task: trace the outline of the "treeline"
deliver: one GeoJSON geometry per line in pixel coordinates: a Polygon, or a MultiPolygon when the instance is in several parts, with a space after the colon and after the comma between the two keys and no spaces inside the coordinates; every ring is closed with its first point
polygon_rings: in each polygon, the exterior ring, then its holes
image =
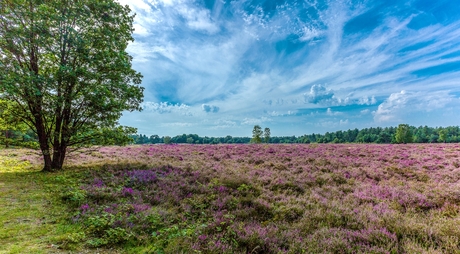
{"type": "MultiPolygon", "coordinates": [[[[308,134],[300,136],[274,136],[269,138],[269,143],[383,143],[399,143],[396,137],[398,127],[373,127],[359,130],[357,129],[352,129],[345,131],[327,132],[323,134],[308,134]]],[[[148,136],[141,134],[131,134],[128,139],[132,140],[126,143],[135,144],[158,144],[162,143],[189,144],[242,144],[251,142],[252,137],[233,137],[229,135],[225,137],[210,137],[206,136],[202,137],[195,134],[183,134],[172,137],[155,135],[148,136]]],[[[451,143],[460,142],[460,126],[442,127],[434,127],[422,126],[418,127],[412,126],[407,126],[409,130],[409,134],[412,138],[408,139],[407,143],[445,143],[443,142],[451,143]]],[[[4,130],[0,131],[1,135],[0,142],[3,146],[20,146],[34,148],[38,148],[38,142],[37,137],[34,132],[30,130],[24,131],[4,130]]],[[[94,145],[101,145],[98,141],[94,141],[94,145]]]]}
{"type": "Polygon", "coordinates": [[[161,137],[157,135],[152,135],[149,137],[145,135],[141,134],[135,135],[130,135],[133,140],[134,144],[147,144],[170,143],[177,143],[200,144],[215,144],[236,143],[234,144],[241,143],[249,143],[252,138],[246,137],[234,137],[230,136],[222,137],[202,137],[195,134],[186,134],[178,135],[173,137],[165,136],[161,137]]]}
{"type": "Polygon", "coordinates": [[[28,129],[24,131],[12,130],[0,130],[1,135],[0,138],[0,144],[7,148],[10,146],[17,146],[38,149],[39,145],[38,144],[38,137],[32,130],[28,129]]]}
{"type": "MultiPolygon", "coordinates": [[[[324,134],[308,134],[300,136],[283,136],[279,137],[275,136],[269,138],[269,143],[383,143],[398,143],[396,136],[398,127],[372,127],[359,130],[357,129],[352,129],[345,131],[327,132],[324,134]]],[[[138,144],[176,143],[201,144],[227,144],[250,143],[251,137],[234,137],[230,136],[222,137],[202,137],[195,134],[183,134],[172,137],[166,136],[161,137],[157,135],[148,136],[141,134],[131,136],[133,143],[138,144]]],[[[456,142],[460,142],[460,126],[442,127],[435,128],[426,126],[414,127],[416,126],[408,126],[409,132],[412,137],[409,142],[422,143],[441,143],[446,142],[451,143],[456,142]]]]}

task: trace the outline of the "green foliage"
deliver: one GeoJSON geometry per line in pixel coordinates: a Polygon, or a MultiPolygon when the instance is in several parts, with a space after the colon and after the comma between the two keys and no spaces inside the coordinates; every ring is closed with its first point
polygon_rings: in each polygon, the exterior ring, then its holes
{"type": "Polygon", "coordinates": [[[261,137],[263,134],[262,129],[259,125],[255,125],[252,132],[253,135],[252,136],[251,143],[261,143],[262,141],[261,137]]]}
{"type": "Polygon", "coordinates": [[[118,127],[110,128],[104,128],[97,130],[99,131],[99,135],[94,135],[95,138],[92,142],[93,145],[119,145],[121,146],[129,144],[133,142],[133,138],[131,136],[137,132],[137,129],[132,127],[124,126],[116,126],[118,127]]]}
{"type": "Polygon", "coordinates": [[[192,236],[196,235],[196,231],[203,227],[203,225],[189,225],[185,227],[177,225],[174,225],[169,227],[163,228],[156,232],[152,232],[152,244],[150,247],[150,251],[154,253],[175,253],[179,252],[180,241],[185,238],[189,238],[192,236]]]}
{"type": "Polygon", "coordinates": [[[0,91],[3,97],[15,103],[14,115],[23,122],[33,128],[37,135],[44,158],[45,170],[60,169],[64,161],[66,147],[91,143],[108,129],[115,129],[123,111],[139,110],[143,95],[143,88],[139,86],[142,76],[131,68],[132,57],[126,53],[127,44],[134,39],[131,35],[133,31],[133,16],[129,8],[121,5],[116,1],[81,0],[68,5],[67,1],[11,0],[3,7],[0,22],[0,53],[2,60],[0,67],[1,82],[0,91]]]}
{"type": "MultiPolygon", "coordinates": [[[[359,130],[357,129],[350,129],[346,131],[327,132],[324,134],[308,134],[300,136],[271,136],[268,143],[377,143],[382,144],[397,143],[395,137],[397,127],[372,127],[359,130]]],[[[418,143],[428,143],[445,142],[449,143],[460,142],[460,126],[452,126],[440,128],[434,128],[426,126],[408,126],[413,134],[413,142],[418,143]],[[439,141],[439,134],[443,129],[446,134],[445,141],[439,141]]],[[[232,144],[250,143],[253,137],[233,137],[229,135],[225,137],[217,137],[199,136],[196,134],[183,134],[171,137],[171,143],[187,143],[187,139],[192,138],[195,144],[232,144]]],[[[156,135],[147,136],[142,134],[136,134],[131,136],[136,144],[152,144],[163,143],[163,137],[156,135]]]]}
{"type": "Polygon", "coordinates": [[[164,144],[170,144],[171,142],[171,137],[167,136],[166,136],[162,139],[164,140],[164,144]]]}
{"type": "Polygon", "coordinates": [[[77,207],[83,204],[83,203],[86,199],[86,192],[78,188],[67,188],[62,194],[61,196],[62,200],[72,206],[77,207]]]}
{"type": "Polygon", "coordinates": [[[446,142],[447,140],[447,130],[445,129],[440,129],[439,131],[439,135],[438,142],[446,142]]]}
{"type": "Polygon", "coordinates": [[[270,130],[267,126],[264,130],[264,141],[265,143],[269,143],[270,141],[270,137],[271,135],[270,130]]]}
{"type": "Polygon", "coordinates": [[[404,144],[408,143],[412,143],[413,139],[413,135],[411,130],[410,129],[409,125],[405,124],[399,124],[399,125],[396,131],[395,138],[396,142],[399,143],[404,143],[404,144]]]}
{"type": "Polygon", "coordinates": [[[117,216],[107,213],[102,213],[102,215],[95,215],[90,217],[85,220],[85,225],[86,229],[89,234],[94,236],[87,240],[87,244],[91,247],[98,247],[108,245],[113,245],[124,242],[128,241],[132,236],[126,229],[119,227],[114,227],[114,223],[122,217],[118,218],[117,216]]]}
{"type": "Polygon", "coordinates": [[[13,101],[8,100],[0,99],[0,125],[1,141],[7,149],[10,146],[8,145],[15,141],[13,140],[15,132],[19,132],[22,138],[22,134],[26,132],[28,128],[24,123],[20,122],[20,119],[14,114],[15,110],[15,105],[13,101]]]}

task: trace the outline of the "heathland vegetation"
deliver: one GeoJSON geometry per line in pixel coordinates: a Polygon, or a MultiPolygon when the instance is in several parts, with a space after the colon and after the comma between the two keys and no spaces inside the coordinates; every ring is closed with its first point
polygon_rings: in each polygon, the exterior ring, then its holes
{"type": "Polygon", "coordinates": [[[3,224],[0,236],[0,252],[15,253],[44,253],[71,250],[84,252],[96,247],[98,252],[121,253],[457,253],[460,246],[460,205],[460,145],[442,144],[235,144],[209,145],[146,145],[85,148],[69,155],[65,170],[52,173],[35,172],[41,168],[41,154],[29,149],[1,149],[0,196],[0,216],[3,224]]]}

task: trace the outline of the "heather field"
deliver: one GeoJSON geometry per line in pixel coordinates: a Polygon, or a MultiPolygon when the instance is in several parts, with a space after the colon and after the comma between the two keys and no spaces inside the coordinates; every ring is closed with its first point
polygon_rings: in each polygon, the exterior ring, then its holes
{"type": "MultiPolygon", "coordinates": [[[[10,190],[9,195],[17,195],[9,185],[21,178],[36,183],[22,188],[42,188],[44,200],[53,200],[46,208],[57,216],[53,223],[60,227],[60,231],[49,230],[50,237],[42,236],[34,248],[42,248],[43,253],[69,250],[84,251],[111,249],[121,252],[142,253],[460,253],[460,144],[367,145],[363,144],[309,144],[271,145],[255,144],[251,145],[157,145],[93,148],[76,152],[68,158],[66,171],[56,173],[44,173],[30,172],[40,167],[40,158],[32,150],[0,150],[2,164],[0,178],[2,216],[10,221],[17,219],[6,215],[8,209],[15,209],[14,205],[6,205],[8,198],[4,190],[10,190]]],[[[11,251],[21,240],[12,228],[9,234],[0,234],[0,246],[7,246],[6,252],[11,251]]],[[[48,223],[45,218],[42,227],[47,227],[48,223]]],[[[30,228],[32,238],[36,229],[30,228]]],[[[4,222],[4,227],[13,227],[4,222]]]]}

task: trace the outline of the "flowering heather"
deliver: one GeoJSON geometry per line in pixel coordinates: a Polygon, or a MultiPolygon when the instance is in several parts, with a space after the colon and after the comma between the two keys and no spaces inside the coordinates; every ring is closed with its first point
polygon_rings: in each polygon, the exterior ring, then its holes
{"type": "Polygon", "coordinates": [[[99,165],[100,170],[93,170],[81,187],[86,199],[75,207],[74,221],[86,226],[89,245],[97,246],[126,243],[140,252],[193,253],[332,253],[456,253],[460,247],[460,144],[373,145],[345,144],[233,145],[155,145],[120,147],[101,147],[97,151],[81,152],[68,160],[71,165],[93,167],[99,165]],[[81,163],[81,156],[85,156],[85,162],[81,163]]]}

